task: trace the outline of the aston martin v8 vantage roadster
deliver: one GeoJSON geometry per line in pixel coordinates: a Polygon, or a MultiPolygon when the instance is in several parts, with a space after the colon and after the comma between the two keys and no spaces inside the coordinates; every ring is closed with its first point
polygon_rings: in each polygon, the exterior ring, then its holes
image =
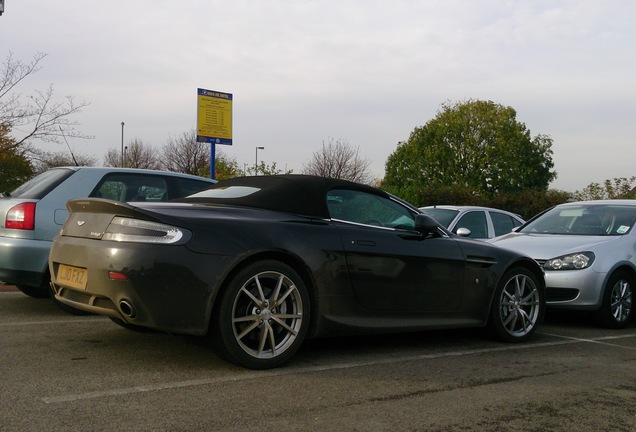
{"type": "Polygon", "coordinates": [[[278,367],[290,359],[305,339],[332,335],[468,327],[484,327],[504,342],[520,342],[531,338],[542,318],[545,306],[543,273],[535,261],[519,253],[454,235],[413,206],[376,188],[337,179],[298,175],[242,177],[224,181],[179,201],[126,203],[94,198],[68,201],[69,218],[55,241],[48,261],[56,299],[75,308],[110,317],[115,322],[127,328],[149,328],[172,333],[210,337],[220,357],[247,368],[260,369],[278,367]]]}

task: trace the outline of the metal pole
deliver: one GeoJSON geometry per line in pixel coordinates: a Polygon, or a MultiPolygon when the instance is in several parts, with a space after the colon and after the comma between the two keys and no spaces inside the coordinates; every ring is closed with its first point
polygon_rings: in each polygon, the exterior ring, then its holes
{"type": "Polygon", "coordinates": [[[255,175],[258,175],[258,150],[264,150],[265,148],[266,147],[258,146],[256,147],[255,166],[255,175]]]}
{"type": "Polygon", "coordinates": [[[122,120],[121,125],[122,129],[121,140],[121,167],[124,167],[124,126],[125,124],[122,120]]]}

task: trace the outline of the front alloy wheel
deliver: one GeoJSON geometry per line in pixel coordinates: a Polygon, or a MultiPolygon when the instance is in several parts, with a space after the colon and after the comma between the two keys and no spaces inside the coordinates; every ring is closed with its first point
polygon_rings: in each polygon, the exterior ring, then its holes
{"type": "Polygon", "coordinates": [[[617,329],[624,328],[628,325],[632,318],[633,313],[632,302],[632,294],[634,285],[633,278],[627,273],[623,271],[616,271],[610,278],[606,287],[601,308],[596,314],[597,320],[603,327],[617,329]]]}
{"type": "Polygon", "coordinates": [[[218,320],[215,328],[220,354],[229,360],[242,366],[254,369],[265,369],[279,366],[288,360],[299,348],[307,331],[309,320],[309,298],[303,281],[293,269],[282,263],[274,261],[263,261],[249,266],[232,279],[220,302],[217,316],[218,320]]]}
{"type": "Polygon", "coordinates": [[[520,342],[529,339],[535,331],[543,316],[545,306],[543,291],[537,277],[530,270],[520,267],[509,270],[504,276],[495,293],[489,325],[494,332],[500,339],[509,342],[520,342]]]}

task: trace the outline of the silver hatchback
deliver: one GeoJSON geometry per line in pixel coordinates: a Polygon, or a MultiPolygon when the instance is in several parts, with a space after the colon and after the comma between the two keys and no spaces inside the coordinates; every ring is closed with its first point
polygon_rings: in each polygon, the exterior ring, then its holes
{"type": "Polygon", "coordinates": [[[544,268],[546,284],[546,299],[548,307],[593,311],[599,324],[611,328],[623,328],[631,321],[633,314],[633,293],[636,282],[636,231],[634,227],[636,220],[636,200],[599,200],[563,204],[552,208],[535,217],[517,231],[490,241],[494,244],[523,253],[535,259],[544,268]]]}
{"type": "Polygon", "coordinates": [[[420,207],[420,211],[432,217],[449,230],[458,235],[475,239],[487,239],[503,235],[510,232],[515,228],[521,226],[525,221],[517,214],[494,208],[475,206],[462,206],[439,205],[435,206],[420,207]]]}
{"type": "Polygon", "coordinates": [[[48,257],[52,241],[58,234],[68,215],[65,204],[70,198],[99,197],[122,201],[164,201],[189,195],[211,186],[216,181],[201,177],[161,171],[104,167],[61,167],[49,170],[37,176],[0,198],[0,280],[15,285],[25,294],[35,297],[45,297],[49,295],[48,257]]]}

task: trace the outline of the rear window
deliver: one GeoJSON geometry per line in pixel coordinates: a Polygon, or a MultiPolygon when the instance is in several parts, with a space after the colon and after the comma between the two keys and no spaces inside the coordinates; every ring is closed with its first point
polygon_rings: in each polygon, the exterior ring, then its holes
{"type": "Polygon", "coordinates": [[[247,186],[230,186],[228,187],[219,187],[212,189],[208,189],[194,194],[189,197],[196,198],[243,198],[253,194],[262,190],[259,188],[247,186]]]}
{"type": "Polygon", "coordinates": [[[51,169],[39,175],[24,183],[20,186],[10,193],[10,197],[26,199],[41,199],[76,172],[74,170],[66,168],[62,168],[60,169],[51,169]]]}

